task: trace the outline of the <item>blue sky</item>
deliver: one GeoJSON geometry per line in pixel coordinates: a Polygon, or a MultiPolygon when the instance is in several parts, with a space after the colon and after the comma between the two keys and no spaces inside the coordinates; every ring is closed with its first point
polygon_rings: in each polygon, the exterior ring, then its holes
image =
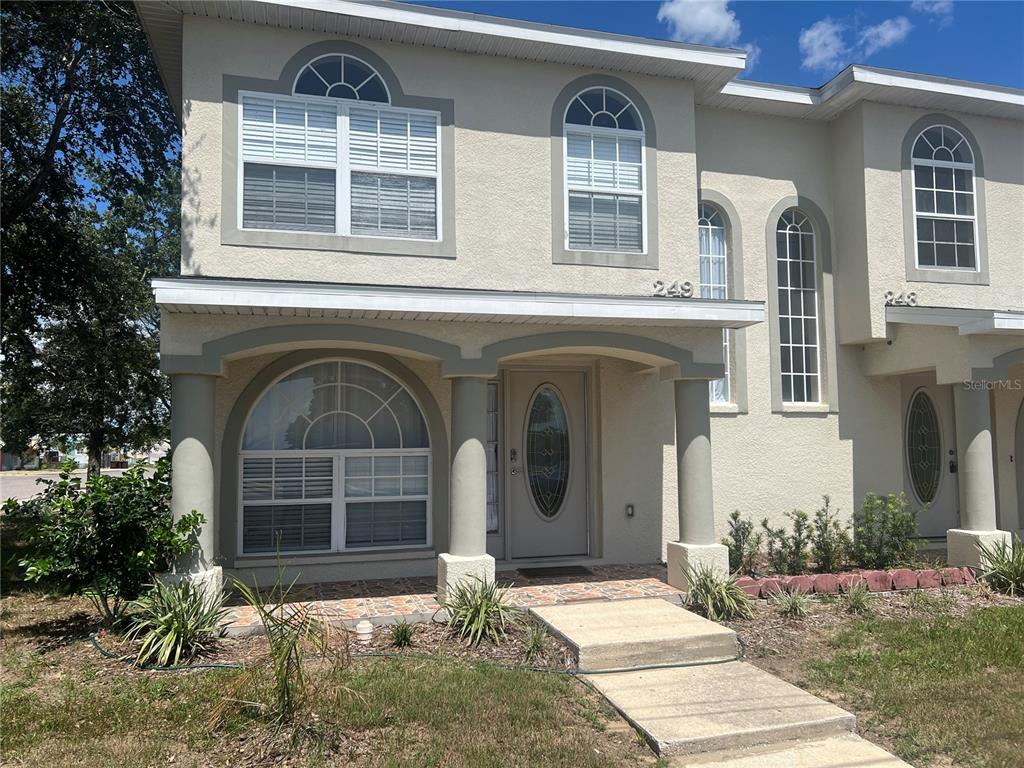
{"type": "Polygon", "coordinates": [[[748,49],[753,64],[742,77],[758,81],[807,86],[820,86],[851,62],[1024,88],[1024,3],[1019,0],[916,0],[912,2],[778,2],[774,0],[667,0],[663,2],[643,0],[422,0],[421,4],[472,12],[642,36],[748,49]]]}

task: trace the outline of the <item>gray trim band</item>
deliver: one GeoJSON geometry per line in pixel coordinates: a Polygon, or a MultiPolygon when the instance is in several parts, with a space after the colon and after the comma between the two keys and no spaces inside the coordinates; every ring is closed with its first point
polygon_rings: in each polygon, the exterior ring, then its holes
{"type": "Polygon", "coordinates": [[[601,266],[627,268],[658,269],[657,147],[655,122],[650,108],[637,90],[621,79],[608,75],[591,74],[577,78],[564,87],[553,102],[551,122],[552,216],[552,260],[554,264],[601,266]],[[646,169],[645,190],[646,209],[642,214],[646,219],[646,253],[567,250],[565,237],[567,213],[564,202],[565,198],[564,116],[569,103],[580,91],[600,85],[619,91],[629,98],[640,113],[644,126],[645,156],[646,169]]]}
{"type": "Polygon", "coordinates": [[[366,47],[344,40],[320,42],[304,47],[287,62],[277,80],[227,74],[223,76],[221,243],[227,245],[313,250],[347,251],[368,254],[456,258],[454,100],[408,95],[404,93],[396,76],[385,60],[366,47]],[[390,94],[392,106],[437,111],[440,115],[440,138],[441,164],[439,175],[441,200],[440,241],[435,241],[295,232],[283,232],[240,229],[238,225],[238,148],[239,92],[248,90],[277,95],[291,95],[296,76],[309,61],[325,54],[347,54],[363,60],[375,68],[384,80],[390,94]]]}
{"type": "Polygon", "coordinates": [[[934,113],[920,118],[913,123],[904,136],[901,149],[901,180],[904,226],[906,277],[908,281],[974,285],[989,285],[989,269],[987,255],[987,233],[985,211],[985,186],[984,167],[980,146],[973,134],[963,123],[946,115],[934,113]],[[975,172],[975,214],[977,238],[975,258],[978,266],[977,271],[971,271],[934,268],[921,268],[917,267],[916,220],[914,209],[914,187],[912,150],[917,136],[929,126],[945,124],[959,131],[969,143],[974,156],[975,172]]]}

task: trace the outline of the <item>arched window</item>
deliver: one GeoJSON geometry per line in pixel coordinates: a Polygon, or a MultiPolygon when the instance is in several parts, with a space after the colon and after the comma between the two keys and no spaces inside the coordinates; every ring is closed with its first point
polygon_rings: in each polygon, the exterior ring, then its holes
{"type": "MultiPolygon", "coordinates": [[[[728,258],[725,219],[720,210],[712,204],[702,202],[699,207],[698,216],[700,291],[701,298],[723,300],[728,298],[728,258]]],[[[710,382],[710,397],[713,402],[728,402],[730,398],[730,365],[729,332],[726,328],[723,332],[723,357],[726,367],[726,376],[722,379],[710,382]]]]}
{"type": "Polygon", "coordinates": [[[791,208],[783,213],[777,223],[776,234],[778,289],[778,311],[782,399],[784,403],[815,403],[820,401],[820,367],[815,234],[810,220],[799,209],[791,208]]]}
{"type": "Polygon", "coordinates": [[[923,269],[932,268],[977,270],[975,195],[975,162],[971,146],[961,133],[946,125],[934,125],[921,132],[915,140],[912,151],[914,191],[915,234],[917,266],[923,269]]]}
{"type": "Polygon", "coordinates": [[[383,103],[390,103],[390,97],[386,86],[380,75],[369,65],[353,56],[345,55],[327,55],[314,60],[303,68],[296,79],[293,93],[298,94],[383,103]]]}
{"type": "Polygon", "coordinates": [[[285,376],[267,390],[253,408],[244,431],[241,449],[241,552],[246,553],[325,551],[378,547],[424,545],[428,543],[430,455],[428,431],[421,410],[409,391],[391,376],[368,364],[343,360],[331,360],[308,365],[285,376]]]}
{"type": "Polygon", "coordinates": [[[566,188],[567,220],[566,247],[571,250],[641,253],[645,250],[644,128],[639,112],[630,100],[617,91],[604,87],[593,87],[578,93],[569,103],[565,113],[566,188]]]}

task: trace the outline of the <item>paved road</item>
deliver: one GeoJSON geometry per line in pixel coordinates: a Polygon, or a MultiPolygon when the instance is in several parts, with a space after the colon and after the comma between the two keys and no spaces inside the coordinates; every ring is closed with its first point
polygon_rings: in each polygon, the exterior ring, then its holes
{"type": "MultiPolygon", "coordinates": [[[[42,490],[42,485],[36,482],[40,478],[55,480],[58,476],[58,471],[30,472],[13,471],[9,472],[0,472],[0,500],[5,500],[12,497],[21,500],[30,498],[42,490]]],[[[120,475],[125,470],[104,470],[102,474],[120,475]]],[[[75,473],[76,476],[85,477],[85,469],[75,473]]]]}

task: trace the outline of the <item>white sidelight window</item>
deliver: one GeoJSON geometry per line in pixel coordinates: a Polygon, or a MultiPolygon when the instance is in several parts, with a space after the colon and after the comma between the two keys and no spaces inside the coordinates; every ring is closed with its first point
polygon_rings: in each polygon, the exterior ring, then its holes
{"type": "MultiPolygon", "coordinates": [[[[713,205],[706,203],[700,203],[698,223],[700,272],[700,298],[724,300],[728,298],[727,243],[724,215],[713,205]]],[[[728,402],[730,398],[730,347],[729,330],[723,329],[723,357],[726,368],[726,374],[724,378],[709,382],[710,398],[712,402],[728,402]]]]}
{"type": "Polygon", "coordinates": [[[488,382],[487,393],[488,400],[487,421],[488,437],[487,442],[486,529],[489,534],[499,532],[499,474],[498,469],[500,461],[499,428],[498,382],[488,382]]]}
{"type": "Polygon", "coordinates": [[[428,433],[421,410],[409,391],[390,375],[363,362],[332,360],[307,365],[283,377],[266,391],[254,407],[246,425],[241,448],[239,545],[243,554],[263,554],[279,552],[324,552],[374,548],[424,546],[430,543],[430,478],[431,462],[428,433]]]}
{"type": "Polygon", "coordinates": [[[976,251],[977,235],[975,197],[975,164],[972,150],[964,136],[948,126],[936,125],[926,129],[916,138],[912,152],[914,191],[915,234],[917,266],[922,269],[948,269],[976,271],[978,266],[976,251]]]}
{"type": "Polygon", "coordinates": [[[778,287],[779,346],[782,394],[783,403],[816,403],[820,401],[820,366],[815,236],[810,220],[797,209],[789,209],[783,213],[778,222],[776,236],[778,287]]]}
{"type": "Polygon", "coordinates": [[[296,80],[293,97],[241,92],[239,185],[241,192],[240,226],[244,229],[280,230],[427,240],[439,240],[440,190],[439,113],[419,110],[391,108],[388,91],[380,75],[366,64],[348,55],[323,56],[305,67],[296,80]]]}
{"type": "Polygon", "coordinates": [[[646,209],[645,196],[644,131],[640,115],[631,101],[620,93],[609,88],[597,87],[583,91],[570,101],[565,117],[565,203],[567,214],[566,248],[572,250],[632,252],[645,252],[646,209]]]}

